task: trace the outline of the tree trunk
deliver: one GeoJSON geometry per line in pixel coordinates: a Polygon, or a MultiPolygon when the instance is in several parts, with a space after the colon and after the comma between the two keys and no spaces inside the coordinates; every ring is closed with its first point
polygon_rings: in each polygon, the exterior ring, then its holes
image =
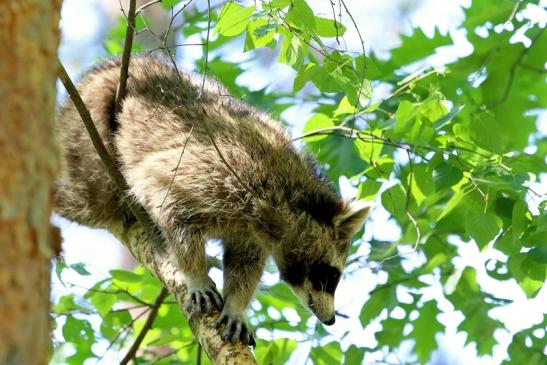
{"type": "Polygon", "coordinates": [[[60,0],[1,0],[0,5],[0,43],[3,48],[0,59],[0,99],[2,103],[0,111],[0,365],[46,364],[48,360],[50,349],[50,319],[49,315],[50,273],[50,260],[60,248],[60,235],[49,225],[53,199],[53,181],[57,168],[56,148],[54,142],[54,116],[56,89],[57,60],[56,52],[59,40],[59,28],[60,0]]]}

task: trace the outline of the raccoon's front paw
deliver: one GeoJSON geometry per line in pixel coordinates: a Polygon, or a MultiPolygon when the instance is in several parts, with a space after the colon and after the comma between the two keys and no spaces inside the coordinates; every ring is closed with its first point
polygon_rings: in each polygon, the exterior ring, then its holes
{"type": "Polygon", "coordinates": [[[191,280],[187,283],[188,289],[188,302],[186,306],[187,312],[198,315],[207,314],[211,314],[216,310],[222,310],[223,304],[223,300],[213,281],[208,276],[201,280],[191,280]]]}
{"type": "Polygon", "coordinates": [[[254,347],[256,346],[254,335],[252,330],[246,322],[242,315],[232,314],[226,313],[223,311],[220,316],[218,320],[214,324],[214,328],[218,328],[224,323],[224,328],[221,335],[222,340],[227,342],[236,343],[239,341],[244,345],[248,345],[254,347]]]}

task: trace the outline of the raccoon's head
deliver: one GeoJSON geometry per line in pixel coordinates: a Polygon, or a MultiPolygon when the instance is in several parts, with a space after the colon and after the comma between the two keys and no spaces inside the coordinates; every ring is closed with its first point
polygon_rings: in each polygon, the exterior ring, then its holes
{"type": "Polygon", "coordinates": [[[343,205],[343,209],[333,217],[332,225],[318,227],[316,222],[307,222],[315,227],[304,228],[298,238],[307,242],[293,242],[293,244],[284,244],[283,251],[274,255],[281,274],[281,278],[288,283],[304,305],[310,309],[321,322],[327,325],[334,325],[335,319],[334,294],[342,274],[349,250],[351,238],[361,227],[369,213],[371,206],[361,201],[355,201],[343,205]]]}

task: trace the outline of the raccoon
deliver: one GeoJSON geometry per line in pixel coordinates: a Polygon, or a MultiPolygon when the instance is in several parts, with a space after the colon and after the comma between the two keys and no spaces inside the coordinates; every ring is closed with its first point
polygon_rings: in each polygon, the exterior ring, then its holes
{"type": "Polygon", "coordinates": [[[254,345],[253,333],[244,318],[244,313],[252,299],[268,257],[272,257],[279,269],[281,278],[290,285],[303,304],[309,308],[323,324],[332,325],[335,321],[334,296],[348,253],[351,237],[361,228],[371,207],[359,201],[348,202],[340,198],[328,182],[316,173],[317,169],[310,157],[293,146],[289,134],[282,124],[265,113],[229,95],[228,90],[213,79],[181,72],[168,61],[160,57],[147,55],[133,58],[130,63],[126,98],[118,115],[114,115],[114,102],[119,78],[120,60],[109,60],[101,62],[84,75],[77,87],[109,152],[115,157],[130,188],[125,194],[119,194],[96,153],[73,104],[67,100],[59,109],[57,115],[57,130],[62,147],[63,173],[59,180],[56,210],[60,215],[84,225],[103,228],[119,235],[129,214],[124,208],[124,199],[131,198],[139,202],[162,230],[175,263],[185,278],[189,293],[188,310],[198,315],[219,310],[221,314],[215,325],[220,328],[222,340],[254,345]],[[210,238],[221,239],[224,248],[223,259],[224,288],[222,297],[207,272],[205,241],[210,238]]]}

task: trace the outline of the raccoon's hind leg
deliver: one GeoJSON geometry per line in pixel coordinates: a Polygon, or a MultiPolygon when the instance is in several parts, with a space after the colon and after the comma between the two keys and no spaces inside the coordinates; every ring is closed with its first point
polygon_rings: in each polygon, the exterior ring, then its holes
{"type": "Polygon", "coordinates": [[[224,324],[224,328],[221,337],[224,341],[228,341],[235,343],[239,341],[254,347],[255,343],[253,332],[244,319],[244,313],[252,299],[260,278],[262,274],[267,256],[263,250],[257,246],[251,243],[237,243],[226,239],[224,242],[225,249],[223,258],[224,290],[225,303],[220,317],[215,324],[215,329],[224,324]]]}
{"type": "Polygon", "coordinates": [[[204,237],[197,233],[191,233],[186,231],[175,239],[174,237],[168,237],[168,240],[172,246],[172,250],[179,269],[183,275],[187,285],[189,297],[186,309],[188,312],[200,315],[203,313],[210,314],[217,310],[221,310],[223,306],[222,296],[217,289],[214,282],[209,277],[207,273],[207,268],[204,237]]]}

